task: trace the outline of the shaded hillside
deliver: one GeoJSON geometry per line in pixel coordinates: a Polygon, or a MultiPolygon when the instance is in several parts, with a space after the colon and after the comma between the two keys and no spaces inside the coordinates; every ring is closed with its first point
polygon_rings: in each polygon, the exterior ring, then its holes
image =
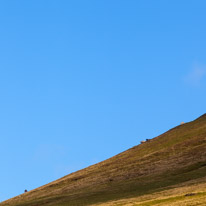
{"type": "Polygon", "coordinates": [[[98,204],[121,199],[137,198],[143,195],[160,192],[164,190],[176,187],[182,184],[186,185],[193,184],[192,181],[205,180],[206,174],[206,114],[194,121],[178,126],[159,136],[147,142],[134,147],[107,160],[94,165],[66,176],[60,179],[22,195],[1,203],[0,206],[37,206],[46,205],[72,206],[98,204]]]}

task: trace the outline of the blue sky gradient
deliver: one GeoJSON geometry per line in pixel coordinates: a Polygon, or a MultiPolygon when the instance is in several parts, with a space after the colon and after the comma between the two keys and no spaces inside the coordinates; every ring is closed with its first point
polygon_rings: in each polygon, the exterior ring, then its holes
{"type": "Polygon", "coordinates": [[[133,146],[137,145],[141,140],[154,137],[183,122],[190,121],[205,113],[206,97],[206,2],[202,0],[156,0],[106,0],[102,1],[92,0],[85,1],[81,0],[42,0],[1,0],[0,5],[0,136],[1,141],[0,158],[1,165],[0,178],[0,202],[21,193],[26,189],[30,190],[77,170],[106,159],[133,146]]]}

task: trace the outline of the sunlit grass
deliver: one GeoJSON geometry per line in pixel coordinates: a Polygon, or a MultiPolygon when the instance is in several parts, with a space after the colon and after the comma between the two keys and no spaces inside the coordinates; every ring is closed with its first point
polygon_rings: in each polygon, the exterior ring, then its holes
{"type": "Polygon", "coordinates": [[[4,202],[0,204],[0,206],[76,206],[99,205],[134,205],[178,205],[190,201],[190,205],[194,204],[203,204],[205,197],[205,190],[201,185],[206,182],[206,115],[192,122],[176,127],[146,143],[134,147],[126,151],[107,160],[71,174],[44,186],[4,202]],[[195,192],[198,194],[187,198],[184,193],[195,192]]]}

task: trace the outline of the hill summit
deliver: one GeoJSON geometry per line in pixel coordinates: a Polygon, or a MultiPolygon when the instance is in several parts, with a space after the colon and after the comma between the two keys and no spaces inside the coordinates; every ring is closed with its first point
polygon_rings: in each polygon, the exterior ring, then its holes
{"type": "Polygon", "coordinates": [[[206,205],[206,113],[194,121],[180,125],[170,130],[163,134],[119,154],[109,159],[79,171],[70,174],[62,178],[36,189],[1,203],[0,206],[67,206],[106,205],[187,205],[182,203],[188,202],[189,205],[206,205]],[[196,204],[198,200],[200,204],[196,204]]]}

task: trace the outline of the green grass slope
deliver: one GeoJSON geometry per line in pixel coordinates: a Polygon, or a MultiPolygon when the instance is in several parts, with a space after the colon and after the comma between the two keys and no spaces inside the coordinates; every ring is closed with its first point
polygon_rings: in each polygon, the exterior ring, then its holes
{"type": "MultiPolygon", "coordinates": [[[[155,138],[147,142],[134,147],[109,159],[84,169],[68,175],[51,183],[11,199],[1,203],[0,206],[65,206],[98,205],[129,205],[126,200],[130,201],[135,199],[136,203],[130,205],[141,205],[142,198],[151,196],[151,194],[157,194],[179,188],[184,186],[186,192],[188,188],[194,187],[194,185],[206,183],[206,114],[193,121],[179,126],[178,126],[155,138]],[[126,202],[120,203],[124,200],[126,202]]],[[[148,199],[142,205],[163,205],[164,201],[156,202],[159,198],[155,198],[153,202],[148,199]]],[[[168,199],[167,201],[177,201],[174,196],[168,199]]],[[[202,198],[206,192],[198,193],[202,198]]],[[[179,192],[176,196],[182,201],[182,196],[178,197],[179,192]]],[[[184,197],[185,198],[194,198],[196,197],[184,197]]]]}

